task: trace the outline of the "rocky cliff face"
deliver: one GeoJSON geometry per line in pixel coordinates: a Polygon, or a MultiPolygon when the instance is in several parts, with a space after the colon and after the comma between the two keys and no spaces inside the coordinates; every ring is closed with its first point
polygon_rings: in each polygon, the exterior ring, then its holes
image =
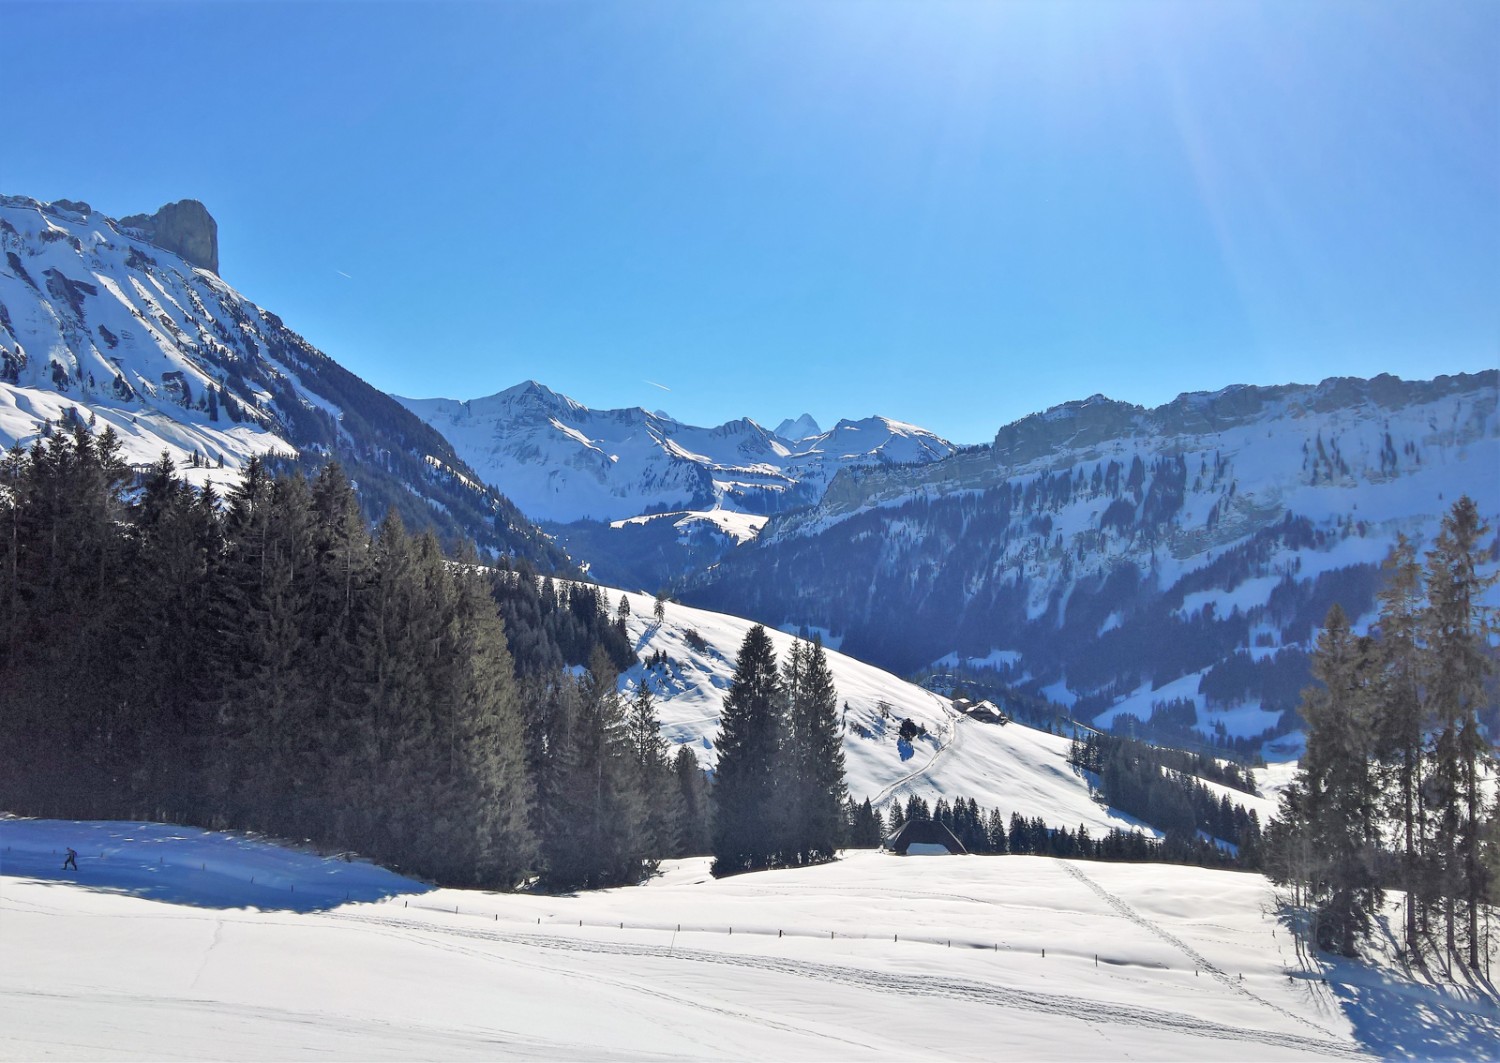
{"type": "Polygon", "coordinates": [[[191,264],[218,274],[219,266],[217,224],[204,205],[196,200],[186,199],[162,207],[153,215],[138,214],[120,218],[120,226],[138,229],[154,244],[177,254],[191,264]]]}

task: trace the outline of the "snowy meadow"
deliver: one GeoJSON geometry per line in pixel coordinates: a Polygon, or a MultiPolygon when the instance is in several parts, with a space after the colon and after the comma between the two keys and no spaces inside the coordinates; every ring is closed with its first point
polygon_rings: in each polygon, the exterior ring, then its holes
{"type": "Polygon", "coordinates": [[[712,879],[705,859],[671,861],[645,886],[554,896],[436,889],[365,863],[274,846],[248,837],[156,824],[0,820],[0,1056],[9,1059],[331,1058],[650,1059],[1102,1059],[1492,1058],[1500,1048],[1500,1014],[1451,987],[1415,984],[1393,967],[1334,965],[1299,954],[1262,876],[1188,867],[1083,863],[1036,857],[898,857],[863,851],[827,865],[712,879]],[[67,845],[79,850],[79,871],[59,871],[67,845]]]}

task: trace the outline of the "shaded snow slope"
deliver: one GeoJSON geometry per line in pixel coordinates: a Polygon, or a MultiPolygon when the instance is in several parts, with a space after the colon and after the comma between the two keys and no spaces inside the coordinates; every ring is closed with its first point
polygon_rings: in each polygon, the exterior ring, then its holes
{"type": "Polygon", "coordinates": [[[248,908],[307,912],[332,908],[350,901],[361,902],[426,892],[428,886],[367,862],[273,845],[253,835],[163,824],[102,821],[46,821],[0,817],[0,871],[13,878],[52,879],[153,900],[204,908],[248,908]],[[78,851],[79,871],[61,871],[68,846],[78,851]]]}
{"type": "Polygon", "coordinates": [[[0,969],[0,1057],[8,1058],[963,1059],[1267,1060],[1392,1057],[1487,1058],[1500,1036],[1500,1016],[1491,1002],[1405,982],[1394,967],[1304,961],[1274,916],[1275,900],[1261,876],[1170,866],[1079,863],[1031,857],[903,858],[859,852],[831,865],[711,880],[704,860],[672,861],[649,886],[558,897],[433,890],[303,912],[230,904],[198,907],[146,899],[110,873],[116,860],[161,858],[162,879],[184,894],[199,861],[237,851],[243,860],[220,865],[225,879],[243,881],[269,864],[307,873],[286,885],[315,890],[319,866],[258,844],[182,831],[177,839],[146,838],[140,825],[0,821],[0,917],[5,947],[0,969]],[[110,851],[104,862],[83,850],[78,874],[59,875],[49,853],[83,834],[110,851]]]}
{"type": "Polygon", "coordinates": [[[745,417],[713,428],[695,427],[644,409],[593,410],[530,380],[492,396],[464,401],[443,398],[398,400],[451,441],[464,459],[535,518],[562,523],[581,520],[615,521],[668,510],[730,510],[760,516],[817,500],[826,484],[840,469],[857,464],[887,464],[932,461],[952,453],[955,447],[925,429],[880,417],[841,421],[832,430],[820,433],[811,418],[802,418],[787,430],[812,431],[796,438],[782,438],[745,417]]]}

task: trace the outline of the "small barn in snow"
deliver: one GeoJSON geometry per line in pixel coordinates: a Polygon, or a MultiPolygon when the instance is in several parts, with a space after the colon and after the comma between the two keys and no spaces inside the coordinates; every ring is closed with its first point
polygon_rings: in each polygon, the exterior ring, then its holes
{"type": "Polygon", "coordinates": [[[931,820],[906,822],[883,842],[883,848],[898,855],[936,855],[965,854],[966,850],[949,829],[941,823],[931,820]]]}

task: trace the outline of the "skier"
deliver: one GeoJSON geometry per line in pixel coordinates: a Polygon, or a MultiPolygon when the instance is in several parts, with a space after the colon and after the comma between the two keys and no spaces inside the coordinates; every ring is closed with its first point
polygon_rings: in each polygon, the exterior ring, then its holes
{"type": "Polygon", "coordinates": [[[71,866],[73,870],[78,871],[78,866],[76,862],[77,853],[72,847],[67,847],[66,851],[67,855],[62,870],[66,870],[71,866]]]}

